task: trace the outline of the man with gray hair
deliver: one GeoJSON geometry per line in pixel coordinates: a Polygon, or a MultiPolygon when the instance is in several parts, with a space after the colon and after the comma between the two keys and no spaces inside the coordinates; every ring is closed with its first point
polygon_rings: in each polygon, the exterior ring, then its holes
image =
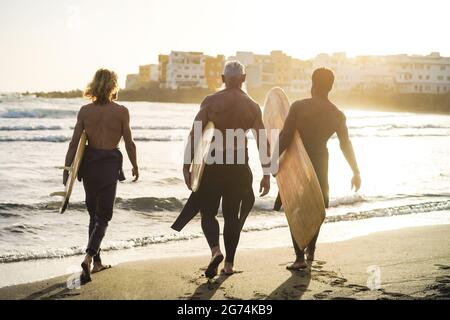
{"type": "MultiPolygon", "coordinates": [[[[200,187],[196,193],[199,199],[199,207],[201,215],[201,226],[211,250],[212,258],[205,272],[206,277],[213,278],[218,272],[218,268],[224,257],[219,246],[219,225],[216,218],[221,200],[224,223],[224,229],[223,234],[226,254],[225,264],[221,274],[228,275],[233,274],[234,259],[241,231],[246,218],[253,206],[255,200],[252,188],[252,173],[248,163],[247,138],[243,134],[241,146],[238,140],[236,131],[245,132],[252,130],[260,151],[260,159],[263,169],[264,175],[260,185],[261,196],[267,195],[270,188],[270,151],[259,105],[248,96],[241,88],[246,78],[244,65],[237,61],[228,61],[225,66],[222,78],[226,88],[205,98],[194,121],[200,122],[202,131],[208,122],[212,121],[223,138],[223,146],[219,146],[210,153],[214,159],[226,159],[226,161],[215,161],[211,164],[206,163],[200,187]]],[[[194,125],[190,133],[188,146],[185,151],[185,162],[183,168],[184,179],[189,189],[191,176],[189,170],[194,154],[194,125]]]]}

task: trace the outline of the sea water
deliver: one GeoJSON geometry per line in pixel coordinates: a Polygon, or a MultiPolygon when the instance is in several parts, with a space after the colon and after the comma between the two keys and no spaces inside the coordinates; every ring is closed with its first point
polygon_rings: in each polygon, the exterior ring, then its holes
{"type": "MultiPolygon", "coordinates": [[[[371,232],[415,225],[450,223],[450,116],[442,115],[346,110],[347,122],[362,176],[362,188],[357,194],[350,190],[351,171],[340,150],[338,138],[334,137],[328,143],[329,153],[330,207],[327,212],[327,218],[319,241],[336,241],[371,232]]],[[[88,102],[82,99],[46,99],[13,95],[1,95],[0,103],[0,270],[6,270],[0,278],[0,286],[35,280],[37,275],[29,270],[41,265],[40,277],[54,275],[45,264],[59,264],[61,258],[77,261],[84,252],[87,241],[88,216],[84,204],[84,193],[81,183],[76,184],[68,211],[61,216],[58,212],[58,198],[49,197],[50,192],[63,191],[62,172],[56,168],[63,164],[79,108],[88,102]]],[[[103,251],[120,262],[150,256],[156,258],[169,255],[208,253],[197,216],[180,234],[169,228],[189,195],[182,176],[183,149],[191,125],[199,106],[194,104],[136,102],[120,102],[129,108],[134,139],[137,145],[140,179],[137,183],[132,183],[131,168],[123,143],[119,144],[124,154],[124,169],[128,179],[118,186],[115,212],[102,246],[103,251]]],[[[273,177],[269,196],[257,199],[254,208],[246,222],[241,242],[244,248],[290,245],[284,213],[271,211],[278,191],[273,177]]],[[[256,195],[262,175],[255,142],[250,136],[249,146],[250,162],[254,177],[253,186],[256,195]]]]}

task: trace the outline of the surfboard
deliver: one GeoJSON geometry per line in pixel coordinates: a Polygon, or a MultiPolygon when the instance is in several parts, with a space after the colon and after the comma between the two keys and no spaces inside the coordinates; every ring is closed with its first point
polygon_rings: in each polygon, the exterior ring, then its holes
{"type": "Polygon", "coordinates": [[[214,135],[214,131],[215,127],[213,122],[209,121],[203,130],[201,140],[197,144],[194,149],[194,157],[190,167],[191,177],[191,189],[194,193],[199,189],[205,165],[205,160],[210,150],[212,140],[214,135]]]}
{"type": "Polygon", "coordinates": [[[70,167],[61,167],[58,169],[65,169],[69,171],[68,179],[65,187],[65,191],[51,193],[50,196],[60,196],[63,198],[60,207],[59,212],[60,214],[64,213],[68,206],[70,197],[73,189],[74,184],[76,180],[85,149],[87,138],[87,134],[83,131],[79,141],[74,159],[70,167]]]}
{"type": "MultiPolygon", "coordinates": [[[[322,194],[317,176],[298,132],[295,132],[295,136],[290,145],[280,158],[278,171],[276,175],[276,179],[278,186],[283,206],[291,232],[296,242],[301,249],[305,249],[312,239],[317,233],[325,218],[325,207],[322,194]]],[[[264,106],[263,119],[268,135],[271,147],[274,149],[277,141],[271,141],[272,137],[271,130],[276,129],[281,130],[290,108],[289,100],[285,93],[281,88],[275,87],[268,92],[264,106]]]]}

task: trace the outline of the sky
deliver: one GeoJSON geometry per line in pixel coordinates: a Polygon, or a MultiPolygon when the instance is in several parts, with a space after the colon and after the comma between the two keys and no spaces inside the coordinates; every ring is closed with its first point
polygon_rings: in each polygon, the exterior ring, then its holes
{"type": "Polygon", "coordinates": [[[444,56],[450,56],[450,24],[447,16],[450,11],[450,1],[442,0],[227,0],[0,0],[0,91],[39,91],[83,89],[98,68],[103,67],[111,68],[118,73],[121,86],[124,86],[126,74],[137,73],[139,64],[157,63],[159,53],[168,53],[172,50],[191,51],[203,51],[208,54],[234,55],[236,51],[251,51],[266,55],[272,50],[282,50],[293,57],[308,59],[320,53],[345,52],[350,56],[365,54],[428,54],[433,51],[438,51],[444,56]]]}

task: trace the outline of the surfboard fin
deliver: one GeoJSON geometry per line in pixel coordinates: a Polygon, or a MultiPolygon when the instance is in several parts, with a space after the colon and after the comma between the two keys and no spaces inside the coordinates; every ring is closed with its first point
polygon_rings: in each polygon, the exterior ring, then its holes
{"type": "Polygon", "coordinates": [[[70,172],[72,169],[71,167],[67,166],[58,166],[57,169],[66,170],[70,172]]]}
{"type": "Polygon", "coordinates": [[[59,192],[54,192],[49,195],[52,196],[59,196],[63,197],[67,194],[66,193],[65,191],[61,191],[59,192]]]}

